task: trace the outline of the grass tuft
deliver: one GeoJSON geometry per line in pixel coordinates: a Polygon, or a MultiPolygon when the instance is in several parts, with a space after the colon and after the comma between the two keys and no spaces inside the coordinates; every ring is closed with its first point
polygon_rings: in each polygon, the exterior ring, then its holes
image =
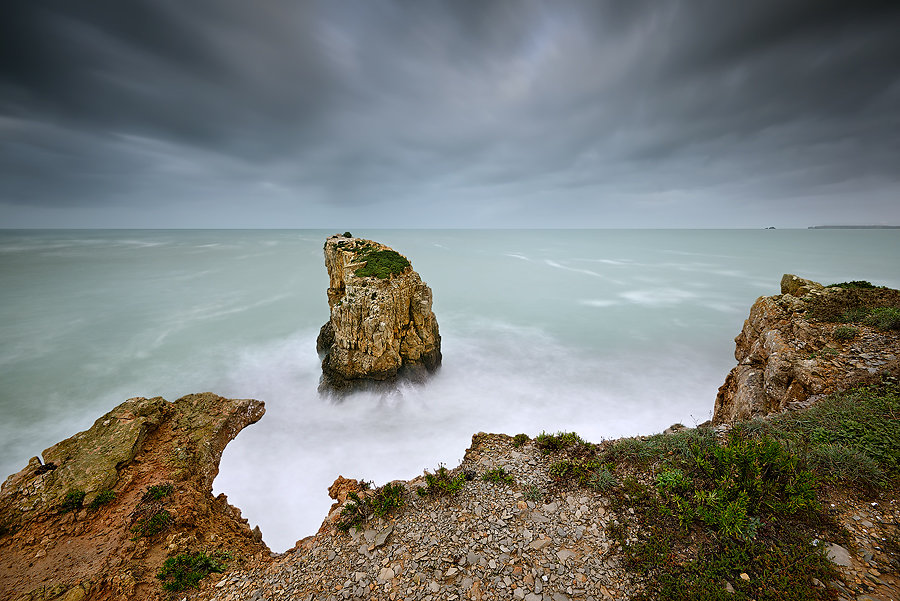
{"type": "Polygon", "coordinates": [[[141,502],[148,503],[161,500],[173,493],[175,487],[170,483],[165,483],[163,484],[153,485],[148,488],[142,497],[141,502]]]}
{"type": "Polygon", "coordinates": [[[110,503],[116,499],[116,493],[111,490],[103,490],[94,497],[88,507],[90,510],[95,511],[99,509],[106,504],[110,503]]]}
{"type": "Polygon", "coordinates": [[[77,511],[82,508],[84,499],[87,494],[81,490],[74,490],[67,493],[64,498],[58,509],[59,513],[67,513],[73,511],[77,511]]]}
{"type": "Polygon", "coordinates": [[[871,310],[864,320],[864,323],[878,328],[882,330],[900,330],[900,308],[894,307],[879,307],[871,310]]]}
{"type": "Polygon", "coordinates": [[[131,530],[134,534],[133,540],[143,537],[151,537],[169,528],[174,522],[174,517],[168,510],[159,510],[146,517],[139,518],[136,523],[132,526],[131,530]]]}

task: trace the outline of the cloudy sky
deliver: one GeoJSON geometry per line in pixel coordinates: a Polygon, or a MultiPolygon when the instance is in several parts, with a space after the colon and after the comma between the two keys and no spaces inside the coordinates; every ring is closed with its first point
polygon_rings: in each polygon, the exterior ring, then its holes
{"type": "Polygon", "coordinates": [[[821,223],[900,224],[900,4],[820,0],[570,1],[288,0],[30,0],[10,3],[0,24],[0,227],[764,227],[803,227],[821,223]]]}

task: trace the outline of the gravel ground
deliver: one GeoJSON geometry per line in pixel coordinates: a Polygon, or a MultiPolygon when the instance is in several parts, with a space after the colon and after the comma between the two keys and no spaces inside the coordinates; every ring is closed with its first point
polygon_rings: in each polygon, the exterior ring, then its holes
{"type": "MultiPolygon", "coordinates": [[[[622,567],[622,553],[608,531],[610,524],[635,518],[627,507],[620,516],[611,512],[609,499],[592,490],[554,487],[547,469],[558,458],[544,455],[530,441],[517,449],[507,435],[477,434],[461,465],[451,472],[474,475],[454,496],[420,497],[414,490],[425,484],[421,477],[401,484],[406,488],[405,505],[388,517],[368,521],[363,530],[342,533],[333,525],[340,512],[335,508],[318,533],[267,564],[206,579],[194,598],[217,601],[268,601],[284,599],[335,601],[361,599],[384,600],[511,600],[542,601],[630,599],[641,587],[622,567]],[[516,479],[514,485],[482,481],[481,474],[501,466],[516,479]]],[[[841,573],[841,579],[828,583],[813,582],[811,586],[829,586],[841,601],[900,601],[899,560],[892,550],[897,546],[900,505],[893,491],[876,501],[831,493],[831,512],[847,531],[845,546],[822,540],[841,573]]]]}

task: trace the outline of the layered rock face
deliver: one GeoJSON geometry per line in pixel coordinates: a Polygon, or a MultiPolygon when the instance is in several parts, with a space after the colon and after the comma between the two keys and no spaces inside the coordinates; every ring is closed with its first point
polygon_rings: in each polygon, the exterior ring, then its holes
{"type": "Polygon", "coordinates": [[[265,412],[263,403],[252,399],[234,400],[205,393],[182,397],[173,403],[160,398],[131,398],[97,420],[92,427],[43,451],[43,462],[35,456],[23,470],[10,476],[0,488],[0,598],[13,600],[152,599],[165,597],[156,574],[168,556],[202,550],[228,552],[231,566],[268,560],[269,550],[223,494],[214,499],[211,493],[223,449],[244,427],[259,420],[265,412]],[[148,497],[150,486],[159,491],[153,500],[148,497]]]}
{"type": "Polygon", "coordinates": [[[391,382],[399,377],[420,380],[438,368],[441,362],[440,339],[437,321],[432,310],[432,292],[413,269],[406,258],[381,243],[338,234],[327,238],[324,247],[325,264],[330,278],[328,301],[331,313],[330,319],[321,329],[317,342],[317,349],[322,359],[323,375],[319,390],[345,390],[377,382],[391,382]]]}
{"type": "Polygon", "coordinates": [[[815,282],[787,274],[782,277],[780,295],[759,298],[753,305],[741,332],[735,339],[735,356],[738,364],[728,375],[716,398],[713,420],[716,424],[732,422],[781,411],[791,404],[802,405],[814,397],[846,389],[860,384],[877,382],[885,375],[900,376],[900,331],[883,330],[858,320],[850,325],[845,324],[854,311],[858,314],[879,307],[900,307],[900,292],[885,288],[825,287],[815,282]]]}

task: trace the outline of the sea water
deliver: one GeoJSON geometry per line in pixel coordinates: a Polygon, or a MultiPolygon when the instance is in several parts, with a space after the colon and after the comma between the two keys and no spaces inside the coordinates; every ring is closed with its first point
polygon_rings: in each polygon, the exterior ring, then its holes
{"type": "Polygon", "coordinates": [[[900,230],[359,230],[352,234],[384,242],[407,256],[432,291],[442,338],[443,367],[425,386],[405,385],[391,393],[358,393],[339,401],[317,394],[320,366],[314,343],[319,328],[328,318],[322,245],[330,231],[217,231],[0,231],[0,473],[10,475],[49,445],[89,427],[95,419],[129,397],[159,395],[171,400],[188,393],[207,391],[234,398],[256,398],[266,402],[266,417],[244,431],[226,448],[214,487],[256,524],[273,550],[282,551],[317,529],[332,502],[325,490],[338,475],[382,483],[398,478],[409,479],[440,464],[457,465],[475,432],[528,433],[575,431],[590,440],[658,432],[677,421],[691,426],[710,418],[716,391],[733,365],[733,341],[757,296],[777,294],[782,273],[790,272],[825,283],[861,279],[900,288],[900,230]]]}

